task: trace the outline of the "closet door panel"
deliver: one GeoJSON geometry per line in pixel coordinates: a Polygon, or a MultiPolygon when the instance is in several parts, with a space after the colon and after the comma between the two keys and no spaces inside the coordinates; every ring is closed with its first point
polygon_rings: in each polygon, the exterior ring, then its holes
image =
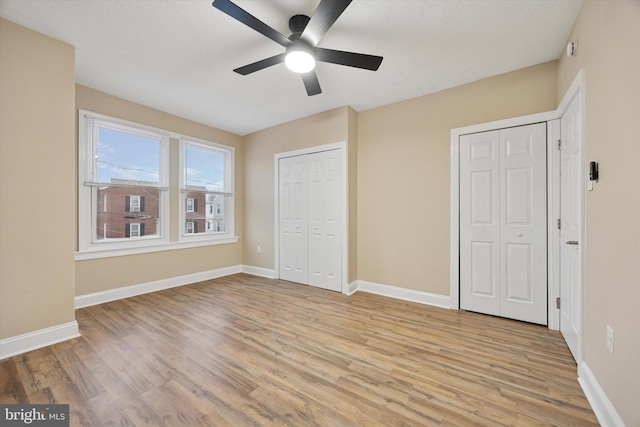
{"type": "Polygon", "coordinates": [[[501,316],[541,324],[547,324],[547,250],[546,153],[546,123],[503,129],[500,132],[501,207],[500,247],[501,267],[501,316]]]}
{"type": "Polygon", "coordinates": [[[323,288],[337,291],[341,291],[341,229],[340,225],[341,199],[340,195],[341,185],[340,150],[332,150],[308,155],[309,173],[308,213],[309,221],[309,284],[323,288]]]}
{"type": "Polygon", "coordinates": [[[279,246],[280,270],[279,274],[281,279],[308,284],[308,256],[307,249],[308,245],[307,208],[307,160],[306,156],[279,159],[279,246]]]}
{"type": "Polygon", "coordinates": [[[499,315],[500,307],[499,282],[499,133],[495,131],[476,134],[465,135],[460,138],[460,305],[462,309],[490,314],[499,315]]]}

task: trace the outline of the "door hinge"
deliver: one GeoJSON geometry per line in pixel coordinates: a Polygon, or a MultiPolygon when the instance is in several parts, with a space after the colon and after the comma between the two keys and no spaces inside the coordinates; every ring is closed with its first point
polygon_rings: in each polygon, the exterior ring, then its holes
{"type": "Polygon", "coordinates": [[[560,297],[557,297],[556,300],[556,308],[559,309],[560,309],[561,305],[560,297]]]}
{"type": "Polygon", "coordinates": [[[559,217],[557,220],[557,229],[560,230],[561,228],[561,220],[559,217]]]}
{"type": "Polygon", "coordinates": [[[559,150],[563,149],[562,148],[561,140],[558,140],[557,143],[557,149],[559,150]]]}

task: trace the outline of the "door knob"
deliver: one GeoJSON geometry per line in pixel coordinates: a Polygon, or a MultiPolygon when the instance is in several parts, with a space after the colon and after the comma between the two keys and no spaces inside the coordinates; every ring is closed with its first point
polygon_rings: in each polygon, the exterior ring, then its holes
{"type": "Polygon", "coordinates": [[[570,241],[565,242],[565,244],[572,245],[578,245],[579,243],[579,242],[574,240],[570,240],[570,241]]]}

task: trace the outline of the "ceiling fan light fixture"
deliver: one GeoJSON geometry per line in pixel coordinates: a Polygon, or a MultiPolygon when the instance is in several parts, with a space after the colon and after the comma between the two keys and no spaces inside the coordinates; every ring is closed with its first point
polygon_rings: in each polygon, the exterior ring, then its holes
{"type": "Polygon", "coordinates": [[[288,69],[294,72],[299,73],[306,73],[312,71],[315,67],[315,58],[308,52],[304,50],[292,50],[287,53],[285,59],[285,63],[288,69]]]}

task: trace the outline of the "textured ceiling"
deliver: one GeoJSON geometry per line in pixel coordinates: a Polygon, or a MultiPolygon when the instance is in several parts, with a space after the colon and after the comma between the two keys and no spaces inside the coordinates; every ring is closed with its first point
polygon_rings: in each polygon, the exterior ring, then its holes
{"type": "MultiPolygon", "coordinates": [[[[434,92],[491,76],[558,59],[583,1],[574,0],[354,0],[317,46],[366,53],[384,56],[380,70],[374,72],[320,62],[316,69],[323,93],[312,97],[307,96],[300,76],[290,72],[283,63],[244,77],[231,70],[282,52],[282,47],[212,7],[210,0],[56,0],[0,0],[0,16],[75,46],[76,50],[76,80],[80,84],[189,119],[242,135],[305,116],[346,105],[361,111],[434,92]]],[[[319,0],[236,0],[236,4],[287,36],[288,17],[298,13],[312,15],[319,0]]]]}

